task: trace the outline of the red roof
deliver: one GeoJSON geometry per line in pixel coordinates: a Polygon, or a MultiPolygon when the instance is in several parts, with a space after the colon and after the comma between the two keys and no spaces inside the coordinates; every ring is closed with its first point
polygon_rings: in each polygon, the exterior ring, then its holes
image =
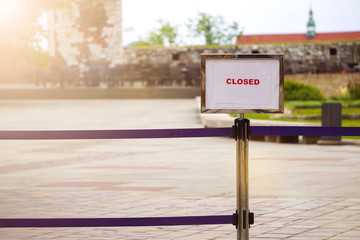
{"type": "Polygon", "coordinates": [[[269,43],[293,42],[315,41],[326,42],[332,41],[343,40],[360,40],[360,31],[355,32],[343,32],[321,33],[316,33],[312,39],[307,38],[306,34],[271,34],[249,35],[242,35],[237,38],[237,44],[246,44],[269,43]]]}

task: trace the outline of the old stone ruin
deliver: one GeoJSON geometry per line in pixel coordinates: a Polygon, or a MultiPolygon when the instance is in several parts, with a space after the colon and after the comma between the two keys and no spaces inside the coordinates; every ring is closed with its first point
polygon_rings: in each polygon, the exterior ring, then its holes
{"type": "Polygon", "coordinates": [[[33,67],[22,69],[15,79],[6,79],[26,86],[75,88],[73,87],[136,87],[159,86],[198,86],[200,82],[200,53],[234,53],[239,54],[244,53],[248,54],[269,53],[285,53],[285,74],[305,74],[346,73],[359,72],[360,50],[360,41],[354,41],[331,43],[313,43],[283,44],[241,45],[210,47],[123,47],[122,40],[122,17],[121,0],[80,0],[71,2],[71,8],[57,9],[48,13],[49,31],[49,48],[50,60],[48,68],[42,69],[33,67]]]}

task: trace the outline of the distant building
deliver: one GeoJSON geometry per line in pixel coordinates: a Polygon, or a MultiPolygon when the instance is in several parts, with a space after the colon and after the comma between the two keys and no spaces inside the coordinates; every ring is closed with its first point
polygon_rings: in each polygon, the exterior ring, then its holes
{"type": "Polygon", "coordinates": [[[279,43],[288,43],[303,42],[310,41],[327,42],[343,40],[360,40],[360,31],[355,31],[353,32],[338,32],[322,33],[318,33],[313,37],[309,38],[307,34],[270,34],[248,35],[242,35],[237,38],[237,44],[256,44],[279,43]]]}
{"type": "Polygon", "coordinates": [[[312,39],[315,37],[315,22],[313,18],[313,12],[311,8],[310,7],[309,15],[309,19],[307,23],[307,38],[311,40],[312,39]]]}
{"type": "Polygon", "coordinates": [[[320,33],[316,33],[315,28],[315,22],[313,16],[313,12],[310,7],[309,14],[309,18],[307,22],[307,32],[303,34],[302,33],[294,34],[268,34],[246,35],[240,35],[237,39],[236,44],[258,44],[281,43],[287,43],[302,42],[311,41],[326,42],[346,40],[360,40],[360,31],[346,32],[340,32],[320,33]]]}

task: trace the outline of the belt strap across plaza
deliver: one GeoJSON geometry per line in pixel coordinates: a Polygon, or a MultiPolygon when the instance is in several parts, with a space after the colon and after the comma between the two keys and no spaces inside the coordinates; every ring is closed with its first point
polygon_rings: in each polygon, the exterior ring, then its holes
{"type": "MultiPolygon", "coordinates": [[[[46,218],[40,219],[36,218],[10,219],[0,219],[0,228],[39,227],[119,227],[148,226],[194,225],[221,224],[234,224],[234,215],[216,215],[214,216],[190,216],[168,217],[127,218],[46,218]]],[[[0,140],[43,140],[50,139],[54,140],[67,139],[126,139],[149,138],[179,138],[202,137],[231,137],[233,133],[232,128],[196,128],[192,129],[156,129],[134,130],[84,130],[50,131],[0,131],[0,140]]],[[[305,136],[360,136],[360,127],[299,127],[277,126],[252,126],[250,129],[250,135],[269,135],[292,136],[300,135],[305,136]]]]}
{"type": "Polygon", "coordinates": [[[233,224],[233,215],[216,215],[214,216],[189,216],[167,217],[158,217],[136,218],[44,218],[40,219],[36,218],[18,219],[0,219],[0,228],[10,228],[53,227],[124,227],[147,226],[165,226],[188,225],[202,225],[225,224],[233,224]]]}
{"type": "MultiPolygon", "coordinates": [[[[151,138],[182,138],[205,137],[228,137],[232,136],[232,128],[189,128],[185,129],[153,129],[131,130],[66,130],[44,131],[0,131],[0,140],[50,140],[73,139],[128,139],[151,138]]],[[[257,135],[295,136],[299,135],[306,136],[360,136],[360,127],[305,127],[283,126],[250,126],[250,135],[256,136],[257,135]]]]}

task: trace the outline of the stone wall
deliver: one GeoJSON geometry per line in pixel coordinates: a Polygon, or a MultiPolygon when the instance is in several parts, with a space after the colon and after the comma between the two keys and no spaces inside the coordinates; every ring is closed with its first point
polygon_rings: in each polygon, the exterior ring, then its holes
{"type": "Polygon", "coordinates": [[[200,86],[200,53],[284,53],[285,69],[285,74],[323,74],[360,71],[360,41],[349,42],[329,43],[268,44],[258,45],[241,45],[222,47],[166,47],[122,48],[122,37],[121,0],[76,0],[71,2],[71,8],[58,9],[49,13],[49,29],[50,33],[49,48],[51,59],[50,68],[45,70],[37,70],[31,75],[27,74],[23,77],[24,81],[37,85],[56,87],[102,86],[112,87],[181,86],[200,86]]]}
{"type": "Polygon", "coordinates": [[[200,53],[284,53],[285,71],[289,78],[318,87],[328,97],[340,94],[341,88],[345,88],[351,79],[359,79],[360,74],[352,73],[357,71],[360,58],[360,42],[347,42],[349,43],[323,44],[306,44],[260,45],[253,46],[245,45],[226,47],[187,47],[159,48],[155,47],[139,48],[124,48],[120,54],[114,54],[112,64],[99,61],[89,65],[87,70],[81,75],[78,65],[68,64],[40,71],[33,70],[33,75],[27,72],[23,79],[28,84],[46,87],[135,87],[162,86],[200,86],[200,53]]]}
{"type": "MultiPolygon", "coordinates": [[[[108,76],[108,81],[113,86],[196,86],[200,84],[200,57],[201,53],[234,53],[238,54],[253,53],[284,53],[285,74],[306,74],[303,76],[308,76],[315,75],[310,78],[324,79],[325,76],[336,76],[330,74],[341,73],[349,73],[359,71],[355,68],[359,66],[360,58],[360,42],[347,42],[349,43],[323,44],[289,44],[267,45],[241,45],[229,47],[187,47],[165,48],[125,48],[124,51],[122,64],[111,69],[108,76]],[[318,73],[319,77],[315,77],[318,73]]],[[[347,85],[347,82],[343,82],[336,84],[336,88],[347,85]]],[[[326,90],[325,96],[333,94],[335,90],[326,90]]],[[[342,79],[342,75],[338,75],[342,79]]]]}
{"type": "Polygon", "coordinates": [[[122,23],[121,0],[77,0],[70,2],[70,7],[56,9],[48,13],[49,35],[49,52],[52,59],[51,63],[52,67],[60,67],[64,65],[78,68],[80,74],[88,71],[93,65],[102,65],[106,64],[109,68],[121,64],[123,48],[122,45],[122,23]]]}

